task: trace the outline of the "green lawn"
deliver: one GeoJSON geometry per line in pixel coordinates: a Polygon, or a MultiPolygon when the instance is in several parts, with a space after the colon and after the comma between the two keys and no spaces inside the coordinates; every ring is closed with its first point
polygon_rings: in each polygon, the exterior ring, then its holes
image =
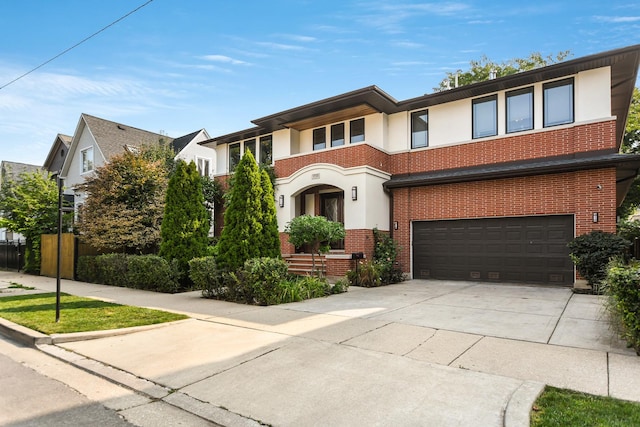
{"type": "Polygon", "coordinates": [[[60,321],[55,323],[55,313],[56,293],[51,293],[0,297],[0,317],[29,328],[46,334],[80,332],[114,329],[155,324],[184,319],[189,316],[156,310],[117,304],[65,294],[61,294],[60,315],[60,321]]]}
{"type": "Polygon", "coordinates": [[[630,402],[607,397],[596,396],[547,386],[544,391],[536,401],[531,416],[531,427],[597,427],[624,427],[640,425],[640,403],[630,402]]]}

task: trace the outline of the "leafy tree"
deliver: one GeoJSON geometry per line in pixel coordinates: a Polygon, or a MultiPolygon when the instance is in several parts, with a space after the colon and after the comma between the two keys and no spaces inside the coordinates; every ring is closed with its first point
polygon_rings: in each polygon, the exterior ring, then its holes
{"type": "Polygon", "coordinates": [[[176,169],[169,180],[166,195],[161,230],[160,256],[171,262],[175,259],[181,272],[187,273],[189,267],[188,263],[191,259],[206,256],[208,241],[208,233],[210,225],[210,216],[205,206],[205,202],[200,175],[194,162],[187,164],[181,160],[177,163],[176,169]]]}
{"type": "Polygon", "coordinates": [[[287,225],[285,230],[289,235],[289,242],[298,247],[308,245],[312,253],[312,267],[315,272],[315,254],[320,255],[329,252],[331,243],[344,239],[345,235],[344,227],[341,223],[330,221],[322,216],[301,215],[292,219],[287,225]]]}
{"type": "Polygon", "coordinates": [[[263,189],[261,183],[261,176],[253,155],[248,149],[235,169],[230,189],[226,196],[228,204],[224,216],[224,227],[218,243],[218,256],[217,261],[220,267],[229,270],[236,270],[242,267],[247,260],[261,256],[261,250],[263,243],[262,205],[263,189]]]}
{"type": "MultiPolygon", "coordinates": [[[[640,90],[636,87],[634,89],[629,111],[625,132],[621,149],[621,153],[640,154],[640,90]]],[[[618,215],[624,219],[634,213],[640,206],[640,177],[637,177],[631,186],[622,204],[618,209],[618,215]]]]}
{"type": "Polygon", "coordinates": [[[263,232],[263,243],[261,257],[280,258],[281,252],[276,212],[274,194],[269,174],[264,168],[260,170],[261,180],[261,184],[263,191],[261,202],[261,220],[263,232]]]}
{"type": "MultiPolygon", "coordinates": [[[[40,268],[40,246],[42,234],[56,233],[58,226],[58,190],[56,181],[51,178],[51,173],[40,171],[20,174],[16,181],[7,176],[4,177],[0,193],[0,227],[4,227],[24,235],[27,241],[25,261],[25,272],[36,273],[40,268]]],[[[65,215],[65,224],[70,224],[69,215],[65,215]]]]}
{"type": "Polygon", "coordinates": [[[139,153],[126,152],[111,159],[110,163],[96,170],[94,175],[78,187],[88,195],[80,213],[78,228],[84,241],[97,248],[116,252],[123,251],[130,253],[155,253],[160,242],[160,228],[163,216],[165,195],[168,177],[166,162],[162,159],[148,160],[144,147],[139,153]]]}
{"type": "Polygon", "coordinates": [[[447,72],[447,77],[441,81],[438,87],[434,88],[434,91],[439,92],[454,87],[457,74],[458,86],[468,85],[474,83],[489,80],[491,72],[495,72],[495,77],[501,77],[533,69],[563,61],[571,55],[570,51],[561,51],[556,56],[551,55],[545,56],[538,52],[534,52],[525,58],[516,58],[498,63],[491,60],[484,54],[479,60],[474,60],[470,61],[470,69],[467,71],[458,70],[454,72],[447,72]]]}

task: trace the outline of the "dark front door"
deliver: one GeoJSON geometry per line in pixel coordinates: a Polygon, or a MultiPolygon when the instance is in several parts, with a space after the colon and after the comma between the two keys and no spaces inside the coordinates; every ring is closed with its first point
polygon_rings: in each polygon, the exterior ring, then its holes
{"type": "MultiPolygon", "coordinates": [[[[344,224],[344,197],[343,192],[337,192],[333,193],[320,193],[320,215],[326,217],[328,220],[344,224]]],[[[331,249],[339,250],[344,249],[344,240],[332,244],[331,249]]]]}
{"type": "Polygon", "coordinates": [[[573,283],[574,269],[570,259],[567,244],[574,236],[573,216],[569,215],[551,216],[515,217],[413,222],[413,278],[427,278],[461,280],[469,280],[569,285],[573,283]]]}

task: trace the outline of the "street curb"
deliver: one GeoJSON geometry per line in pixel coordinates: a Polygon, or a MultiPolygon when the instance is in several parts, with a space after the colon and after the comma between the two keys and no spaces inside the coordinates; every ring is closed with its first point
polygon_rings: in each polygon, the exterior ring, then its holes
{"type": "Polygon", "coordinates": [[[191,318],[174,321],[148,325],[117,329],[60,334],[55,334],[47,335],[10,321],[0,317],[0,334],[1,334],[28,346],[33,347],[44,344],[55,344],[89,340],[129,334],[164,327],[195,320],[191,318]]]}
{"type": "Polygon", "coordinates": [[[17,324],[3,318],[0,318],[0,334],[4,335],[23,344],[33,347],[40,344],[51,344],[52,340],[50,336],[17,324]]]}
{"type": "Polygon", "coordinates": [[[524,381],[511,396],[505,409],[503,421],[504,427],[530,427],[530,411],[535,401],[545,388],[545,384],[533,381],[524,381]]]}

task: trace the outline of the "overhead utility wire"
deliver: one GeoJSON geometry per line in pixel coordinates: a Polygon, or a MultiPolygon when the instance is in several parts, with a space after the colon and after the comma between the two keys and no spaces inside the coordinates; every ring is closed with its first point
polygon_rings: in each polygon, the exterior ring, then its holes
{"type": "Polygon", "coordinates": [[[97,35],[114,25],[136,12],[151,3],[154,0],[150,0],[116,20],[72,46],[48,60],[27,72],[23,74],[11,81],[1,86],[0,85],[0,90],[12,84],[39,69],[63,55],[87,41],[97,35]]]}

